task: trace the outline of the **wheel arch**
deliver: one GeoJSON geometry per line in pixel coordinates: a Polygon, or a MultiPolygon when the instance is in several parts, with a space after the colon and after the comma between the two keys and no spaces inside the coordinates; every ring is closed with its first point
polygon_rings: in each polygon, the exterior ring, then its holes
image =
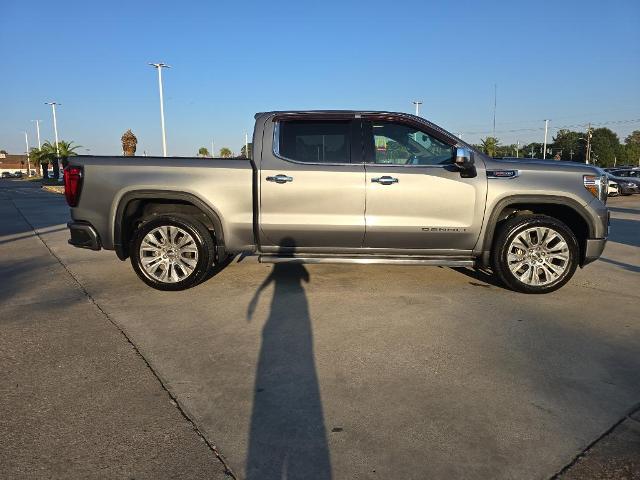
{"type": "Polygon", "coordinates": [[[129,257],[129,241],[133,233],[135,223],[148,215],[167,213],[177,213],[195,218],[202,222],[209,230],[213,230],[219,256],[224,259],[225,253],[224,231],[221,219],[215,210],[198,197],[188,192],[159,190],[137,190],[125,193],[120,199],[115,212],[113,228],[114,248],[118,257],[123,261],[129,257]]]}
{"type": "Polygon", "coordinates": [[[515,215],[531,213],[548,215],[561,221],[569,227],[577,238],[580,249],[580,265],[583,266],[586,249],[586,239],[595,235],[595,227],[593,220],[589,217],[580,203],[570,198],[557,196],[531,195],[520,195],[506,197],[497,202],[489,217],[483,239],[481,262],[484,266],[490,266],[491,256],[497,231],[499,230],[501,223],[515,215]]]}

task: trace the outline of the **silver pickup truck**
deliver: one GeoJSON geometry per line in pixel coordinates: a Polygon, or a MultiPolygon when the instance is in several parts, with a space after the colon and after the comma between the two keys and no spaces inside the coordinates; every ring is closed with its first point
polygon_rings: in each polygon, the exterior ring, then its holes
{"type": "Polygon", "coordinates": [[[525,293],[546,293],[562,287],[579,267],[598,259],[605,246],[609,223],[606,201],[606,178],[596,169],[582,164],[528,160],[508,161],[489,158],[447,131],[419,117],[400,113],[356,111],[287,111],[256,114],[252,159],[234,159],[71,156],[64,172],[67,203],[71,206],[70,244],[81,248],[114,250],[121,261],[130,258],[134,270],[145,283],[160,290],[181,290],[198,284],[214,266],[243,251],[258,255],[261,262],[416,264],[490,269],[508,288],[525,293]]]}

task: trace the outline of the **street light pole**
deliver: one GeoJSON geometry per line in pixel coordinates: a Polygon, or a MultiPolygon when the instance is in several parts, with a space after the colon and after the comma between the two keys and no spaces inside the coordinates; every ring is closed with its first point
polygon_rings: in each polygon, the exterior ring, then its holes
{"type": "Polygon", "coordinates": [[[248,135],[245,131],[245,158],[249,159],[248,144],[248,135]]]}
{"type": "Polygon", "coordinates": [[[56,105],[63,105],[59,103],[55,102],[45,102],[45,104],[49,104],[52,108],[53,120],[54,129],[54,133],[56,145],[56,154],[57,158],[59,158],[58,133],[57,127],[56,110],[56,105]]]}
{"type": "Polygon", "coordinates": [[[26,131],[24,131],[25,137],[26,148],[27,156],[27,177],[30,177],[31,172],[30,163],[30,151],[28,139],[28,135],[26,131]]]}
{"type": "Polygon", "coordinates": [[[415,106],[415,115],[418,116],[419,116],[420,105],[424,102],[417,100],[412,102],[415,106]]]}
{"type": "Polygon", "coordinates": [[[31,122],[35,122],[36,127],[37,139],[38,145],[38,149],[41,149],[40,133],[39,124],[41,120],[31,120],[31,122]]]}
{"type": "Polygon", "coordinates": [[[547,119],[545,119],[544,139],[543,155],[543,159],[546,159],[547,147],[547,142],[548,124],[549,120],[547,119]]]}
{"type": "Polygon", "coordinates": [[[162,68],[171,68],[170,66],[163,63],[149,63],[149,65],[155,67],[158,72],[159,93],[160,99],[160,108],[161,122],[162,136],[163,156],[167,157],[166,141],[165,124],[164,114],[163,95],[162,72],[162,68]]]}

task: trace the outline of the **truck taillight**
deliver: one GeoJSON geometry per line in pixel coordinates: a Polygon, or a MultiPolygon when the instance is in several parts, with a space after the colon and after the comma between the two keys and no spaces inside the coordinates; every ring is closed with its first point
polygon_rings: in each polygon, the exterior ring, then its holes
{"type": "Polygon", "coordinates": [[[64,170],[64,181],[66,201],[70,207],[76,207],[79,200],[82,183],[83,172],[81,167],[75,166],[67,166],[64,170]]]}

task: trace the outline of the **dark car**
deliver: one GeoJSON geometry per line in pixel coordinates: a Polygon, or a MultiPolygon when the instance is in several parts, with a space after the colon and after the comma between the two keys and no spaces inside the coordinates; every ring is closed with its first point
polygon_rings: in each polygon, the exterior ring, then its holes
{"type": "Polygon", "coordinates": [[[637,169],[627,168],[625,169],[621,169],[611,170],[609,173],[616,176],[621,177],[627,178],[638,179],[640,180],[640,169],[637,169]]]}
{"type": "Polygon", "coordinates": [[[614,181],[619,187],[619,195],[628,195],[640,193],[640,178],[636,179],[631,177],[622,177],[614,175],[610,172],[607,172],[607,176],[610,181],[614,181]]]}
{"type": "Polygon", "coordinates": [[[6,172],[2,172],[1,177],[2,178],[12,178],[15,176],[10,172],[4,171],[6,172]]]}

